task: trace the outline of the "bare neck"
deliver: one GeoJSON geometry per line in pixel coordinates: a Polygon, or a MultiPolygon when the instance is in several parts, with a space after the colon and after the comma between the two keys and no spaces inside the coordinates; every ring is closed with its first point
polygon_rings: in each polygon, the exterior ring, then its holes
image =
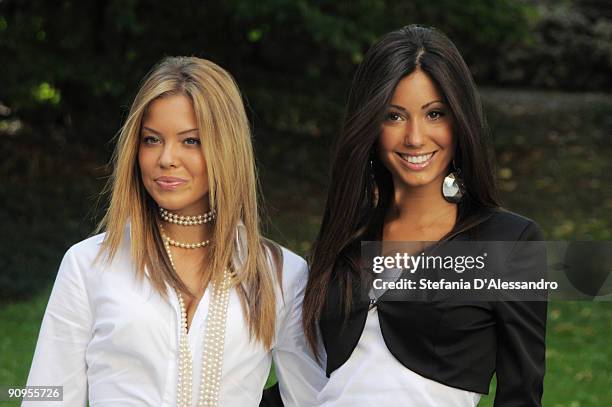
{"type": "Polygon", "coordinates": [[[448,232],[454,226],[457,215],[457,204],[446,201],[442,195],[441,188],[441,183],[435,182],[431,182],[430,184],[414,188],[400,186],[395,188],[393,202],[386,216],[385,223],[385,227],[392,225],[401,225],[401,227],[408,227],[414,230],[426,230],[433,227],[441,230],[448,229],[448,232]]]}
{"type": "Polygon", "coordinates": [[[179,225],[161,220],[161,223],[166,235],[173,239],[182,243],[195,243],[207,240],[212,237],[212,228],[211,223],[189,226],[179,225]]]}

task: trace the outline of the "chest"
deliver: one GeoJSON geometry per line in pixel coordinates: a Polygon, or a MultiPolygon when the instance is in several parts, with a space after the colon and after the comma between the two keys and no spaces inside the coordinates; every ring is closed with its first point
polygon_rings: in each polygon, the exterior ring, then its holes
{"type": "MultiPolygon", "coordinates": [[[[174,360],[178,347],[181,312],[176,292],[168,287],[165,297],[156,291],[146,277],[141,281],[136,278],[132,269],[127,266],[125,270],[114,269],[96,273],[88,282],[88,293],[94,320],[92,337],[88,348],[94,353],[115,354],[125,359],[127,355],[139,364],[144,360],[174,360]]],[[[236,290],[230,290],[227,314],[226,337],[225,350],[251,348],[255,353],[259,352],[251,342],[247,325],[236,290]]],[[[189,340],[195,355],[203,342],[210,302],[210,288],[206,290],[188,304],[190,320],[189,340]]]]}
{"type": "Polygon", "coordinates": [[[205,266],[205,256],[201,253],[195,252],[191,252],[183,250],[179,253],[174,253],[173,257],[174,261],[174,269],[180,279],[190,292],[192,296],[187,295],[183,293],[181,295],[183,301],[184,307],[181,311],[186,313],[188,331],[191,326],[196,310],[201,302],[207,289],[208,282],[205,280],[208,276],[209,271],[205,266]]]}
{"type": "Polygon", "coordinates": [[[428,242],[441,240],[444,236],[452,230],[454,226],[454,219],[440,219],[439,221],[428,225],[419,225],[404,221],[394,221],[386,223],[383,228],[382,239],[384,241],[426,241],[428,242]]]}
{"type": "MultiPolygon", "coordinates": [[[[393,351],[423,359],[425,365],[430,358],[444,360],[443,354],[458,356],[464,352],[471,352],[475,354],[492,354],[495,348],[496,338],[496,317],[492,304],[487,302],[397,301],[383,296],[376,304],[379,325],[386,343],[393,351]]],[[[326,304],[319,324],[328,355],[332,355],[327,373],[331,372],[350,356],[364,330],[369,307],[367,302],[358,295],[353,297],[351,311],[347,318],[339,305],[342,295],[338,284],[332,283],[328,292],[326,304]]],[[[355,292],[359,287],[353,287],[355,292]]]]}
{"type": "MultiPolygon", "coordinates": [[[[175,405],[179,364],[180,310],[177,294],[168,287],[166,297],[155,290],[146,276],[141,282],[136,276],[130,261],[116,261],[106,269],[96,269],[86,274],[85,284],[92,314],[92,331],[86,347],[87,380],[90,385],[90,399],[100,400],[129,392],[134,388],[141,389],[152,401],[141,405],[175,405]]],[[[228,383],[237,383],[241,390],[236,391],[232,384],[222,388],[221,398],[242,397],[248,398],[250,394],[259,394],[270,366],[270,353],[258,342],[252,342],[237,292],[230,290],[225,335],[222,354],[222,372],[228,383]],[[258,392],[244,391],[242,386],[258,388],[258,392]],[[245,378],[245,372],[250,373],[249,377],[245,378]],[[223,389],[232,389],[231,394],[223,389]]],[[[210,302],[210,290],[205,290],[198,302],[193,302],[191,328],[187,336],[193,371],[193,382],[199,384],[204,351],[204,339],[207,333],[207,320],[210,302]]]]}

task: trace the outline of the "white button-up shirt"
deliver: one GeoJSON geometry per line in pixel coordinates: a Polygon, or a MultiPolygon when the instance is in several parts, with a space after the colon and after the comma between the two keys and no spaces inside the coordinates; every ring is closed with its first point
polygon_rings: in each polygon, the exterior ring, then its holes
{"type": "MultiPolygon", "coordinates": [[[[63,385],[63,402],[24,402],[21,406],[85,406],[88,400],[91,407],[114,406],[175,406],[177,395],[178,342],[180,333],[180,309],[175,291],[168,289],[168,301],[158,294],[146,278],[138,282],[129,252],[129,235],[111,263],[94,262],[104,235],[94,236],[71,247],[64,256],[44,316],[27,384],[31,386],[63,385]]],[[[260,343],[251,339],[238,296],[234,288],[230,292],[223,359],[219,406],[239,407],[258,406],[273,358],[285,406],[316,406],[316,395],[326,380],[323,370],[314,360],[307,347],[301,326],[301,310],[303,294],[307,278],[307,265],[301,257],[283,248],[282,296],[277,294],[276,336],[272,351],[266,351],[260,343]]],[[[193,388],[192,402],[196,403],[200,385],[203,339],[211,289],[207,289],[196,309],[188,335],[193,361],[193,388]]]]}

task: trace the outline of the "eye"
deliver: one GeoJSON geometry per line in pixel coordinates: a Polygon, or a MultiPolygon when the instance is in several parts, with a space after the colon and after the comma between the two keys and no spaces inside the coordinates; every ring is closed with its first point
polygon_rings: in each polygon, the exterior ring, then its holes
{"type": "Polygon", "coordinates": [[[394,122],[402,120],[402,117],[396,112],[388,112],[386,115],[385,120],[389,121],[394,122]]]}
{"type": "Polygon", "coordinates": [[[159,143],[159,138],[150,135],[146,135],[145,137],[144,135],[142,140],[144,144],[148,144],[150,145],[159,143]]]}
{"type": "Polygon", "coordinates": [[[432,120],[437,120],[444,116],[445,115],[443,111],[438,110],[434,110],[429,112],[428,111],[427,117],[432,120]]]}
{"type": "Polygon", "coordinates": [[[193,138],[188,138],[184,140],[184,143],[188,145],[200,145],[200,140],[199,138],[195,138],[191,137],[193,138]]]}

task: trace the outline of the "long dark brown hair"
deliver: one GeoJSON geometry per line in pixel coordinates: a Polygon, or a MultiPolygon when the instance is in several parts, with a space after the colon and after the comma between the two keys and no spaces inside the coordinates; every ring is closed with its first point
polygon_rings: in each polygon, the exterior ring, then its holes
{"type": "Polygon", "coordinates": [[[312,252],[310,274],[303,305],[303,322],[306,336],[311,347],[316,353],[317,329],[331,281],[337,278],[346,315],[350,312],[353,284],[359,277],[360,242],[364,240],[379,240],[386,213],[393,201],[393,186],[391,175],[374,153],[376,142],[380,135],[384,116],[398,82],[418,68],[427,74],[436,83],[451,109],[454,119],[453,133],[457,141],[457,148],[453,155],[456,167],[460,169],[468,193],[459,205],[457,221],[452,231],[442,239],[468,229],[483,219],[490,209],[500,207],[494,173],[493,154],[488,142],[488,129],[481,102],[469,69],[454,44],[441,32],[433,28],[411,25],[387,34],[367,52],[354,77],[348,100],[343,126],[332,147],[331,180],[321,227],[312,252]]]}

